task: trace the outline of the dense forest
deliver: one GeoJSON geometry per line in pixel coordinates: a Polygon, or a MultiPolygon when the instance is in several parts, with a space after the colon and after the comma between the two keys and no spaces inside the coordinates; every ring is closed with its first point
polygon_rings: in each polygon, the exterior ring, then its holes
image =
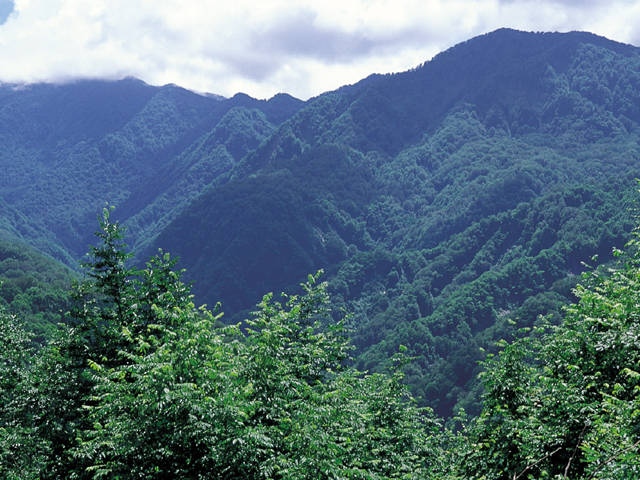
{"type": "Polygon", "coordinates": [[[67,320],[44,346],[39,346],[17,316],[0,311],[0,474],[6,479],[103,478],[325,479],[334,478],[389,479],[635,478],[640,472],[638,417],[640,398],[640,309],[640,229],[607,269],[593,269],[584,274],[574,292],[578,300],[564,310],[561,322],[542,316],[531,329],[512,342],[502,342],[500,353],[482,362],[483,404],[480,414],[471,418],[462,412],[445,424],[431,409],[418,406],[404,382],[403,367],[413,361],[401,346],[386,373],[365,373],[354,366],[344,318],[336,322],[326,284],[320,280],[321,272],[309,276],[298,294],[287,294],[281,302],[268,293],[244,322],[225,326],[220,311],[195,306],[191,292],[170,254],[159,251],[142,269],[130,268],[122,228],[104,209],[97,241],[84,265],[86,276],[72,287],[67,320]]]}
{"type": "Polygon", "coordinates": [[[196,94],[174,85],[154,87],[132,78],[115,81],[86,80],[63,84],[0,85],[0,262],[1,356],[0,477],[25,478],[634,478],[637,467],[637,359],[633,348],[637,271],[637,179],[640,175],[640,49],[586,33],[529,33],[503,29],[461,43],[408,72],[370,77],[303,102],[283,93],[268,100],[196,94]]]}

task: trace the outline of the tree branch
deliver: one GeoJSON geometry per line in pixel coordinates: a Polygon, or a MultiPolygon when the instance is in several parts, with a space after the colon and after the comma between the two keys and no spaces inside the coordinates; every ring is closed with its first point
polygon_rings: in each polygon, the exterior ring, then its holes
{"type": "Polygon", "coordinates": [[[589,477],[587,477],[587,480],[590,480],[594,478],[596,474],[617,457],[631,450],[632,450],[640,445],[640,439],[632,445],[612,455],[601,464],[598,468],[593,471],[589,477]]]}
{"type": "Polygon", "coordinates": [[[580,444],[581,442],[587,427],[587,423],[586,422],[579,436],[579,437],[573,452],[565,468],[563,478],[567,478],[568,472],[572,462],[576,455],[580,444]]]}
{"type": "Polygon", "coordinates": [[[559,446],[561,447],[558,447],[554,450],[550,452],[532,464],[528,465],[518,474],[514,473],[513,480],[517,480],[523,476],[527,471],[533,468],[559,451],[563,447],[559,446]]]}

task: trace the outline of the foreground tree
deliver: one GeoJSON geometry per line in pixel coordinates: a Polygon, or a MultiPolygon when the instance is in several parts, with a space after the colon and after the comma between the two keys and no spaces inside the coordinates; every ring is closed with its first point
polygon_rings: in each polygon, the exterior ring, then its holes
{"type": "Polygon", "coordinates": [[[487,362],[484,376],[486,389],[484,410],[474,426],[463,468],[466,478],[508,479],[529,478],[615,479],[640,477],[640,238],[637,230],[625,253],[618,251],[619,263],[615,268],[600,269],[587,274],[575,291],[578,301],[566,309],[564,320],[559,326],[541,325],[527,337],[506,346],[500,356],[487,362]]]}
{"type": "Polygon", "coordinates": [[[289,478],[420,478],[437,464],[438,450],[425,431],[439,432],[439,426],[429,411],[418,409],[407,392],[400,373],[368,375],[348,366],[350,348],[341,322],[333,322],[326,284],[310,275],[301,295],[287,296],[283,304],[265,295],[255,314],[242,325],[222,326],[219,313],[194,306],[192,294],[170,256],[160,251],[141,271],[129,268],[122,230],[106,208],[100,220],[99,242],[85,264],[87,278],[73,287],[74,306],[55,338],[35,353],[28,338],[11,317],[0,315],[3,372],[0,378],[0,472],[4,478],[289,478]]]}
{"type": "Polygon", "coordinates": [[[246,451],[251,461],[244,460],[243,465],[253,465],[253,471],[239,473],[246,478],[421,478],[433,464],[437,453],[426,441],[438,428],[435,422],[428,424],[433,430],[427,431],[427,422],[434,420],[430,411],[417,409],[402,382],[402,373],[368,375],[344,365],[351,347],[345,335],[343,322],[332,323],[326,283],[319,283],[317,274],[302,285],[304,295],[288,297],[284,305],[274,301],[270,295],[264,297],[255,315],[248,322],[247,338],[244,344],[242,367],[243,383],[252,387],[247,398],[252,406],[251,415],[247,418],[245,437],[252,440],[246,451]]]}
{"type": "MultiPolygon", "coordinates": [[[[91,361],[96,380],[95,403],[90,409],[93,428],[87,433],[74,454],[92,478],[320,478],[416,478],[428,468],[429,451],[425,441],[425,414],[412,404],[399,374],[367,376],[343,365],[350,348],[339,323],[327,329],[324,323],[329,321],[326,285],[313,276],[303,285],[304,295],[289,297],[284,306],[267,294],[243,334],[238,326],[217,327],[219,316],[195,307],[190,299],[170,305],[151,305],[155,320],[134,336],[127,330],[123,330],[133,348],[120,354],[127,360],[110,367],[91,361]]],[[[184,292],[184,285],[177,277],[170,287],[164,278],[165,293],[157,299],[176,298],[176,292],[184,292]]],[[[148,292],[157,282],[142,289],[148,292]]],[[[150,279],[150,268],[144,275],[150,279]]]]}
{"type": "Polygon", "coordinates": [[[31,338],[18,319],[0,309],[0,477],[7,479],[37,479],[49,451],[48,444],[38,436],[29,418],[30,413],[25,406],[25,400],[31,393],[28,388],[31,369],[31,359],[34,352],[31,338]]]}
{"type": "Polygon", "coordinates": [[[205,309],[196,309],[190,296],[184,296],[184,285],[176,275],[170,285],[169,278],[155,276],[156,266],[161,265],[160,271],[167,266],[167,256],[151,260],[143,275],[151,282],[143,285],[143,296],[149,303],[142,305],[146,311],[143,326],[136,332],[126,327],[120,332],[128,348],[119,352],[121,361],[112,366],[95,361],[90,362],[96,384],[94,391],[94,403],[88,411],[93,424],[74,454],[92,478],[205,478],[209,472],[222,470],[225,455],[220,454],[226,447],[223,442],[234,430],[243,402],[237,383],[237,327],[215,328],[218,317],[205,309]],[[149,297],[152,291],[163,292],[149,297]],[[162,286],[154,281],[161,278],[162,286]]]}

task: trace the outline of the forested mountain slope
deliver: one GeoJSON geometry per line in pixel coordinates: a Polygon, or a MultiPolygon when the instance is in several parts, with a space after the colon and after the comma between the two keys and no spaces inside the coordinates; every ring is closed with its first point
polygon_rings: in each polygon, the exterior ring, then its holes
{"type": "Polygon", "coordinates": [[[21,237],[67,263],[75,264],[91,241],[97,212],[108,202],[119,206],[121,215],[130,218],[135,241],[150,238],[157,229],[156,223],[177,211],[182,205],[229,169],[250,149],[254,147],[303,103],[284,94],[266,102],[239,95],[230,99],[199,95],[175,86],[153,87],[133,78],[116,82],[88,81],[59,85],[41,84],[21,86],[0,84],[0,168],[4,173],[0,180],[0,193],[2,200],[2,229],[5,234],[21,237]]]}
{"type": "Polygon", "coordinates": [[[604,260],[627,240],[631,227],[640,167],[640,49],[586,33],[536,34],[503,29],[462,43],[413,70],[393,75],[376,75],[304,102],[282,94],[263,102],[240,94],[230,99],[195,94],[174,86],[152,87],[131,78],[117,82],[88,81],[65,85],[0,86],[0,169],[0,224],[4,238],[20,238],[68,264],[75,265],[91,240],[97,213],[108,201],[128,229],[129,242],[143,260],[160,247],[178,256],[200,304],[221,301],[227,320],[241,319],[266,291],[280,291],[296,285],[309,273],[324,268],[336,308],[352,312],[351,325],[358,367],[373,370],[384,364],[403,344],[414,359],[406,373],[415,395],[447,416],[457,404],[477,412],[473,381],[477,362],[502,337],[534,322],[538,314],[555,314],[570,298],[575,276],[596,253],[604,260]]]}
{"type": "Polygon", "coordinates": [[[56,325],[63,321],[63,316],[69,307],[69,297],[68,292],[74,276],[73,272],[67,267],[21,242],[0,240],[0,313],[12,315],[20,319],[21,324],[29,325],[31,331],[35,336],[35,341],[40,343],[51,337],[56,325]]]}
{"type": "Polygon", "coordinates": [[[404,344],[415,358],[408,376],[416,394],[446,415],[456,402],[474,409],[464,398],[483,350],[518,326],[530,325],[539,314],[555,313],[570,298],[574,277],[596,253],[607,259],[613,246],[622,246],[630,229],[639,165],[640,50],[585,33],[537,34],[500,30],[457,46],[415,70],[395,75],[375,76],[310,101],[239,165],[232,181],[201,196],[160,235],[156,244],[181,256],[201,299],[221,300],[228,315],[247,307],[262,291],[294,285],[301,271],[326,268],[336,301],[354,313],[353,325],[360,366],[375,369],[404,344]]]}

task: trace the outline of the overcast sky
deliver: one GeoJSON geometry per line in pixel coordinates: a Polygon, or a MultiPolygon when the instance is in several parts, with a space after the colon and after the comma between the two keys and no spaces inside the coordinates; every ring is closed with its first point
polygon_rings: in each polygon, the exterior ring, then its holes
{"type": "Polygon", "coordinates": [[[134,76],[154,85],[173,83],[200,92],[209,92],[227,96],[241,91],[257,98],[269,98],[278,92],[286,92],[303,99],[355,82],[371,74],[403,71],[425,62],[439,52],[471,37],[503,27],[534,31],[590,31],[621,42],[640,45],[640,0],[309,0],[0,0],[0,82],[57,81],[81,77],[118,78],[134,76]]]}

